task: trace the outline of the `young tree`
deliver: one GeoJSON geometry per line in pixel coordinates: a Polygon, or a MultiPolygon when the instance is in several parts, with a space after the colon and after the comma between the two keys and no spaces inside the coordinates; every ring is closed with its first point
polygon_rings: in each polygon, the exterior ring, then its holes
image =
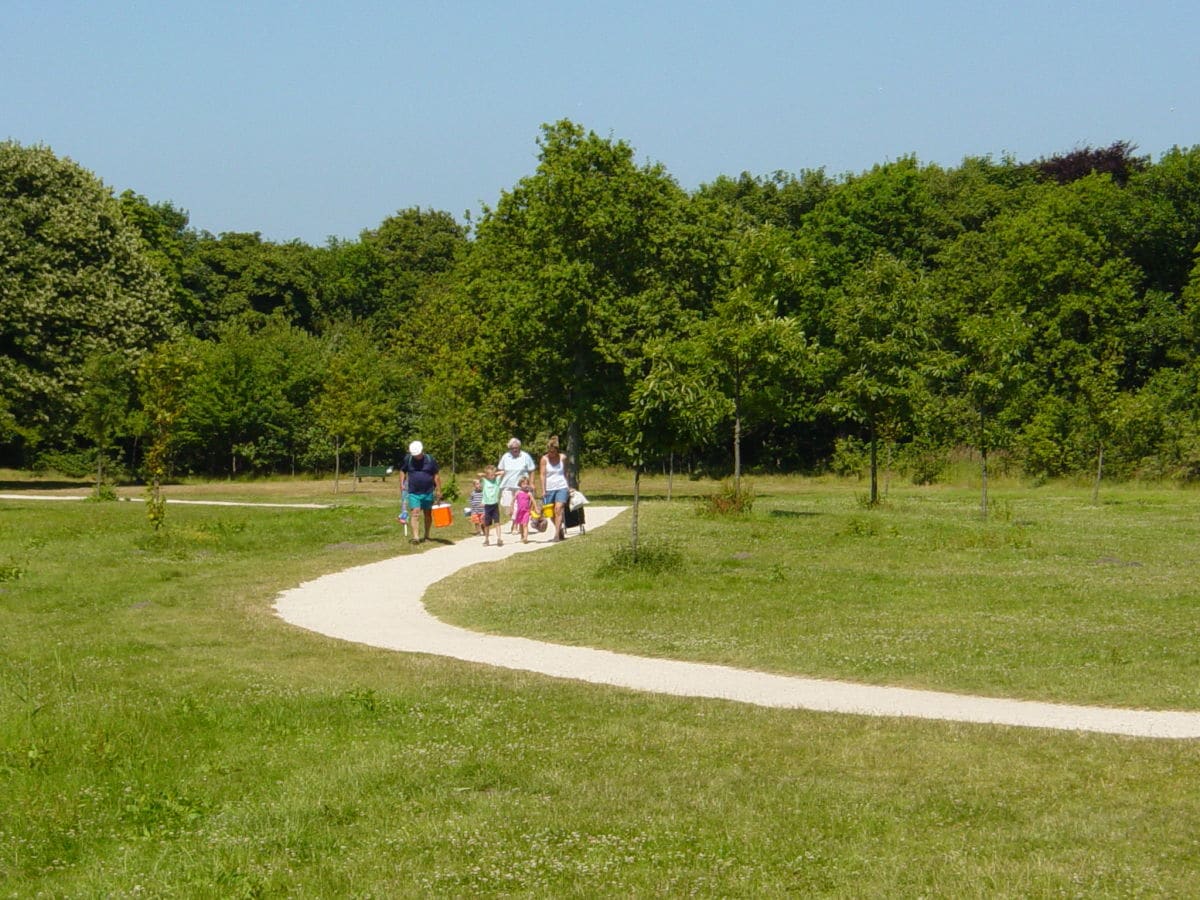
{"type": "Polygon", "coordinates": [[[82,431],[96,449],[96,475],[95,494],[97,498],[102,497],[105,480],[104,461],[116,438],[127,425],[133,393],[133,369],[126,355],[117,353],[97,353],[89,357],[84,363],[80,422],[82,431]]]}
{"type": "Polygon", "coordinates": [[[901,432],[910,420],[924,387],[922,366],[934,340],[929,328],[924,279],[888,253],[879,253],[854,274],[835,298],[830,314],[833,365],[837,373],[835,383],[825,401],[833,412],[865,426],[870,448],[870,504],[878,504],[878,444],[881,434],[901,432]]]}
{"type": "Polygon", "coordinates": [[[154,530],[158,531],[165,524],[166,504],[162,486],[170,470],[173,451],[177,441],[176,427],[183,413],[189,380],[194,376],[198,366],[194,341],[180,340],[161,344],[140,361],[137,374],[139,398],[146,417],[147,429],[147,447],[144,459],[147,487],[147,516],[154,530]]]}
{"type": "Polygon", "coordinates": [[[702,441],[724,412],[723,405],[705,383],[701,369],[680,359],[677,346],[660,341],[647,348],[642,377],[635,381],[627,409],[620,414],[620,423],[626,456],[634,471],[631,541],[632,559],[637,562],[639,541],[640,479],[647,463],[655,457],[702,441]]]}
{"type": "Polygon", "coordinates": [[[400,419],[405,418],[402,405],[408,399],[401,391],[399,374],[392,355],[381,352],[364,329],[344,328],[330,337],[331,351],[327,359],[324,382],[313,403],[314,419],[333,440],[335,449],[335,492],[339,489],[342,452],[350,452],[357,467],[364,452],[387,446],[394,447],[399,443],[400,419]]]}
{"type": "Polygon", "coordinates": [[[742,237],[731,275],[732,289],[713,304],[710,312],[694,330],[697,358],[705,360],[711,383],[732,417],[732,448],[735,491],[741,491],[743,429],[759,422],[789,417],[803,404],[803,392],[796,389],[804,382],[803,373],[811,363],[811,351],[796,320],[780,314],[780,297],[791,291],[802,276],[803,268],[794,257],[787,233],[775,228],[756,229],[742,237]]]}
{"type": "Polygon", "coordinates": [[[958,353],[954,362],[953,382],[968,407],[966,429],[980,454],[981,493],[980,509],[983,520],[988,517],[989,455],[995,449],[1005,449],[1011,445],[1012,423],[1007,415],[1022,388],[1028,383],[1029,335],[1027,327],[1011,309],[989,313],[981,311],[963,315],[956,333],[958,353]]]}

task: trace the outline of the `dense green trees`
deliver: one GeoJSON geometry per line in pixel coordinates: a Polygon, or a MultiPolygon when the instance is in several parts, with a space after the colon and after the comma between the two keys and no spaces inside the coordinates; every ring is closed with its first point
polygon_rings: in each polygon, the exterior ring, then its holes
{"type": "Polygon", "coordinates": [[[472,250],[467,290],[483,321],[479,354],[487,382],[501,387],[508,397],[507,420],[527,432],[563,430],[569,457],[577,459],[586,433],[603,443],[614,418],[625,408],[644,344],[653,337],[676,330],[684,311],[702,302],[687,255],[697,247],[684,245],[688,215],[688,197],[658,164],[637,165],[628,144],[606,140],[566,121],[543,127],[537,171],[501,197],[495,209],[484,212],[472,250]]]}
{"type": "Polygon", "coordinates": [[[562,432],[574,456],[652,466],[658,453],[714,470],[828,465],[837,447],[862,446],[875,499],[882,445],[922,478],[936,477],[936,459],[964,447],[979,457],[985,514],[988,464],[1000,454],[1032,476],[1131,476],[1200,477],[1200,148],[1175,148],[1153,162],[1123,142],[1023,162],[976,157],[946,168],[907,157],[835,179],[820,171],[717,178],[689,194],[659,164],[638,161],[631,146],[563,120],[541,128],[536,167],[467,226],[443,212],[407,207],[349,240],[319,246],[266,241],[259,234],[195,232],[184,210],[128,192],[118,198],[81,167],[42,148],[0,143],[0,460],[21,465],[56,452],[94,461],[99,446],[131,470],[233,473],[338,467],[352,459],[391,460],[410,438],[421,436],[449,470],[493,456],[513,431],[530,440],[562,432]]]}
{"type": "Polygon", "coordinates": [[[85,362],[92,354],[114,352],[136,357],[170,335],[174,326],[169,288],[110,191],[85,169],[43,147],[25,147],[8,142],[0,143],[0,401],[15,420],[19,449],[68,443],[76,429],[85,362]]]}

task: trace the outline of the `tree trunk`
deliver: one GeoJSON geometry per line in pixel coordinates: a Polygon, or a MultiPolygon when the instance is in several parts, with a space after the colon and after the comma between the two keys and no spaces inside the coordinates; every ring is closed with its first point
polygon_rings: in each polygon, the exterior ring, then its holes
{"type": "Polygon", "coordinates": [[[988,471],[987,464],[988,456],[987,447],[981,448],[981,517],[986,523],[988,516],[988,471]]]}
{"type": "Polygon", "coordinates": [[[638,557],[640,486],[641,465],[634,465],[634,480],[631,527],[631,542],[632,560],[636,566],[638,557]]]}
{"type": "Polygon", "coordinates": [[[892,471],[892,457],[894,442],[890,436],[886,446],[884,470],[884,488],[883,493],[885,497],[890,495],[890,483],[892,471]]]}
{"type": "Polygon", "coordinates": [[[1098,447],[1096,475],[1093,488],[1092,499],[1093,504],[1098,504],[1099,500],[1099,491],[1102,478],[1103,469],[1104,449],[1102,442],[1098,447]]]}
{"type": "Polygon", "coordinates": [[[672,451],[669,456],[668,482],[667,489],[667,499],[669,503],[672,499],[673,478],[674,466],[674,456],[672,451]]]}
{"type": "Polygon", "coordinates": [[[567,427],[567,437],[565,474],[567,475],[569,485],[574,488],[579,489],[579,456],[581,444],[581,430],[577,420],[573,420],[567,427]]]}
{"type": "Polygon", "coordinates": [[[873,425],[870,428],[870,494],[869,503],[873,506],[878,504],[878,470],[877,447],[877,438],[876,431],[873,425]]]}
{"type": "Polygon", "coordinates": [[[981,462],[981,517],[983,521],[987,521],[989,512],[988,503],[988,470],[987,466],[989,449],[987,435],[987,421],[985,409],[977,409],[979,420],[979,428],[978,439],[981,462]]]}
{"type": "Polygon", "coordinates": [[[339,492],[340,486],[340,440],[335,439],[335,479],[334,490],[335,494],[339,492]]]}
{"type": "Polygon", "coordinates": [[[735,405],[734,424],[734,480],[735,494],[740,495],[741,461],[740,447],[741,435],[741,422],[740,411],[735,405]]]}

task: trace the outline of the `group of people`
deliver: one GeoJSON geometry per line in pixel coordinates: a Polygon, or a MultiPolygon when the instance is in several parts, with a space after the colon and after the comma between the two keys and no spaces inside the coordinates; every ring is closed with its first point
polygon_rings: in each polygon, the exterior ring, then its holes
{"type": "MultiPolygon", "coordinates": [[[[555,531],[554,542],[566,539],[565,518],[570,491],[565,453],[561,452],[557,435],[547,441],[546,451],[536,466],[530,454],[522,449],[521,441],[514,436],[496,465],[488,465],[475,479],[468,506],[477,534],[483,533],[485,545],[490,545],[493,527],[497,545],[503,545],[502,512],[508,514],[510,534],[518,534],[523,542],[527,542],[530,524],[535,515],[533,477],[536,472],[541,488],[541,504],[553,507],[552,520],[555,531]]],[[[428,538],[432,522],[432,507],[441,497],[441,479],[437,463],[424,449],[421,441],[413,441],[400,468],[402,497],[406,498],[406,508],[414,513],[420,509],[423,531],[419,536],[415,517],[412,540],[416,544],[428,538]]]]}

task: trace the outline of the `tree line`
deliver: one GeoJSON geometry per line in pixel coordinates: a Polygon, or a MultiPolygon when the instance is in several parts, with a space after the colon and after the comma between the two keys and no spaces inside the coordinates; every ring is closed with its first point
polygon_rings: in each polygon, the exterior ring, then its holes
{"type": "Polygon", "coordinates": [[[270,242],[255,234],[192,230],[184,210],[128,191],[117,197],[86,169],[42,146],[0,143],[0,465],[97,471],[99,478],[344,470],[356,462],[389,461],[417,435],[449,469],[495,456],[509,435],[562,434],[573,457],[645,468],[666,463],[740,477],[743,470],[870,472],[873,498],[882,464],[934,481],[952,450],[969,448],[986,469],[998,459],[1034,478],[1073,475],[1191,479],[1199,474],[1200,147],[1171,149],[1154,162],[1124,142],[1026,161],[974,156],[948,168],[905,157],[837,178],[818,170],[718,178],[688,192],[657,162],[639,162],[631,145],[563,120],[540,129],[537,168],[473,218],[406,208],[350,240],[270,242]]]}

